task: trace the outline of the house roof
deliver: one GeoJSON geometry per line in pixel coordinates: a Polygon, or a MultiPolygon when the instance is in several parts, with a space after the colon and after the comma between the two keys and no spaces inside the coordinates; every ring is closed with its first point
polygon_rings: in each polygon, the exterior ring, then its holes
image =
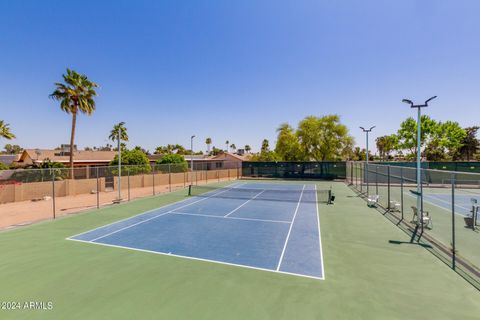
{"type": "MultiPolygon", "coordinates": [[[[20,157],[19,162],[23,162],[29,157],[33,162],[37,163],[42,162],[48,159],[54,162],[58,162],[69,163],[69,155],[62,155],[60,150],[38,149],[26,149],[20,157]]],[[[85,151],[74,151],[73,158],[74,162],[82,162],[103,163],[112,161],[117,153],[116,151],[85,151]]]]}
{"type": "Polygon", "coordinates": [[[1,155],[0,156],[0,162],[5,164],[8,165],[15,161],[19,158],[20,155],[14,154],[3,154],[1,155]]]}

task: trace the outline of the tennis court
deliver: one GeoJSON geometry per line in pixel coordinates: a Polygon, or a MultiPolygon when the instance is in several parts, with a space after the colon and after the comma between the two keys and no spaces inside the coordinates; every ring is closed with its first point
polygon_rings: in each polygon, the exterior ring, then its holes
{"type": "MultiPolygon", "coordinates": [[[[471,216],[472,204],[472,199],[475,199],[480,204],[480,194],[470,193],[472,194],[460,194],[456,193],[454,197],[455,213],[464,216],[471,216]]],[[[444,209],[451,213],[452,207],[452,194],[433,192],[424,193],[424,200],[436,206],[444,209]]]]}
{"type": "Polygon", "coordinates": [[[241,182],[215,188],[203,186],[190,186],[190,195],[187,199],[73,236],[67,239],[87,243],[128,249],[257,269],[320,279],[324,279],[320,230],[320,221],[317,205],[319,201],[327,202],[330,196],[329,190],[317,190],[316,185],[310,184],[277,184],[241,182]]]}

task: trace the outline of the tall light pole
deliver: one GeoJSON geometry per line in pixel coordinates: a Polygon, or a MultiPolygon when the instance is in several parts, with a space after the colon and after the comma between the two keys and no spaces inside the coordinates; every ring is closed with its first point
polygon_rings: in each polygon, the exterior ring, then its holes
{"type": "Polygon", "coordinates": [[[193,140],[195,137],[195,135],[192,135],[191,138],[191,170],[193,173],[193,152],[194,154],[193,149],[193,140]]]}
{"type": "Polygon", "coordinates": [[[119,123],[118,128],[118,137],[117,141],[118,151],[118,200],[120,203],[121,199],[121,123],[119,123]]]}
{"type": "Polygon", "coordinates": [[[420,213],[418,223],[421,223],[423,219],[423,214],[421,206],[421,166],[421,108],[427,107],[429,102],[438,96],[433,96],[425,101],[424,104],[416,105],[409,99],[403,99],[402,102],[409,104],[411,108],[417,108],[417,167],[417,173],[416,171],[417,177],[417,209],[420,213]]]}
{"type": "Polygon", "coordinates": [[[367,196],[369,196],[369,189],[368,176],[369,172],[368,168],[369,158],[369,133],[376,127],[374,126],[373,126],[368,129],[363,128],[365,127],[360,127],[361,130],[366,133],[366,171],[367,189],[367,196]]]}

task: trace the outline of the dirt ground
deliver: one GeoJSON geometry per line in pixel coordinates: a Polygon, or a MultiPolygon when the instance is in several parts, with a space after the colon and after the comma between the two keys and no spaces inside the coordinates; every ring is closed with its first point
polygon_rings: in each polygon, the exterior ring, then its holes
{"type": "MultiPolygon", "coordinates": [[[[97,207],[97,194],[82,194],[73,196],[55,197],[55,203],[51,197],[44,200],[15,202],[0,204],[0,230],[26,225],[36,222],[76,213],[97,207]],[[55,206],[55,215],[54,212],[54,204],[55,206]]],[[[122,189],[121,195],[123,201],[127,201],[136,199],[160,194],[185,188],[185,184],[162,185],[156,185],[154,190],[151,186],[142,188],[122,189]]],[[[118,190],[107,192],[100,192],[98,195],[98,206],[101,207],[114,204],[112,202],[118,198],[118,190]]],[[[229,180],[227,179],[221,179],[219,180],[210,180],[208,183],[229,180]]],[[[207,184],[207,181],[201,179],[198,184],[207,184]]]]}

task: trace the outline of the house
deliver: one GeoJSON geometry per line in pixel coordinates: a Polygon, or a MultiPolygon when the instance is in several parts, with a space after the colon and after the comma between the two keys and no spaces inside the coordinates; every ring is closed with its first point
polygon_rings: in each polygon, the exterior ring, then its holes
{"type": "Polygon", "coordinates": [[[20,156],[19,154],[4,154],[0,155],[0,163],[2,163],[8,166],[9,165],[16,161],[17,161],[20,156]]]}
{"type": "MultiPolygon", "coordinates": [[[[18,159],[15,163],[20,166],[39,165],[45,161],[49,161],[62,163],[68,166],[69,164],[69,155],[59,150],[37,149],[25,149],[18,159]]],[[[114,158],[117,153],[116,151],[74,151],[73,158],[74,167],[103,166],[108,166],[109,164],[114,158]]]]}
{"type": "MultiPolygon", "coordinates": [[[[243,161],[248,161],[249,155],[241,155],[230,153],[222,153],[215,156],[197,155],[184,155],[184,157],[187,162],[189,167],[191,167],[192,162],[194,170],[207,170],[224,169],[228,169],[241,168],[243,161]]],[[[163,157],[163,155],[153,154],[155,155],[148,155],[149,160],[152,165],[163,157]]]]}

